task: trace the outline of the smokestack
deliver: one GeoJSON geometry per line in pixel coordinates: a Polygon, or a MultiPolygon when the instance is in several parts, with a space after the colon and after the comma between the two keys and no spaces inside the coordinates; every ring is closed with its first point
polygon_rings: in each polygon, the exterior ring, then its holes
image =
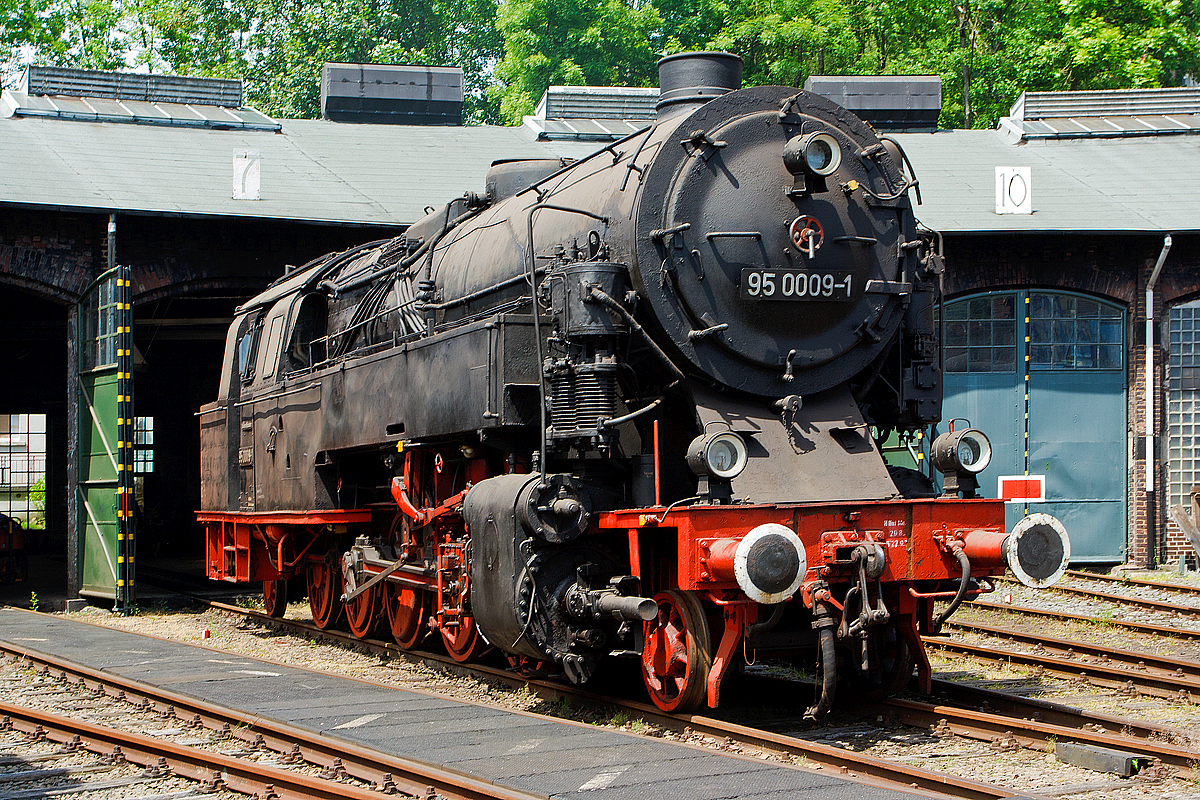
{"type": "Polygon", "coordinates": [[[660,81],[660,98],[656,106],[659,121],[694,110],[712,99],[741,87],[743,61],[737,54],[705,51],[680,53],[665,57],[658,62],[660,81]]]}

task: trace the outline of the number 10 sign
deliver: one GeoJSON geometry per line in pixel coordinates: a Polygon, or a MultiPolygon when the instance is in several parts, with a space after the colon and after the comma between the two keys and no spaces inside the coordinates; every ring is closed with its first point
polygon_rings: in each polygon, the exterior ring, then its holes
{"type": "Polygon", "coordinates": [[[1031,167],[1006,167],[996,166],[996,214],[1032,214],[1032,204],[1031,167]]]}

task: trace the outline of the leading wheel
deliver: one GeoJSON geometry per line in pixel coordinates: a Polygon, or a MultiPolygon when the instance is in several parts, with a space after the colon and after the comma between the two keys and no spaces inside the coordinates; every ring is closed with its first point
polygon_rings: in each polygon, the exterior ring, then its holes
{"type": "Polygon", "coordinates": [[[265,613],[274,618],[282,618],[286,611],[288,600],[288,580],[263,580],[263,601],[265,613]]]}
{"type": "Polygon", "coordinates": [[[412,649],[421,643],[429,633],[428,619],[433,609],[432,596],[431,592],[395,584],[386,584],[384,588],[385,604],[391,633],[396,643],[403,649],[412,649]]]}
{"type": "Polygon", "coordinates": [[[698,598],[691,592],[671,590],[658,593],[654,598],[658,606],[658,617],[644,623],[645,644],[642,655],[643,679],[652,700],[661,709],[668,712],[690,712],[705,700],[711,661],[711,645],[708,624],[698,598]]]}
{"type": "Polygon", "coordinates": [[[486,652],[489,646],[480,634],[473,617],[466,615],[461,615],[457,625],[453,627],[444,626],[440,628],[441,637],[448,654],[456,661],[464,663],[476,660],[486,652]]]}
{"type": "Polygon", "coordinates": [[[329,628],[337,622],[342,610],[341,592],[343,583],[339,564],[336,558],[330,552],[323,561],[310,563],[307,572],[309,602],[314,624],[322,630],[329,628]]]}

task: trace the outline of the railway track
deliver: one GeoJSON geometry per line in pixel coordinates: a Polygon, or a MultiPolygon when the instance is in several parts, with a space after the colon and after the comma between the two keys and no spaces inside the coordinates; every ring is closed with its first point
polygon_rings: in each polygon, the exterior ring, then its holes
{"type": "Polygon", "coordinates": [[[1200,662],[1138,650],[1129,650],[1057,637],[1042,633],[1035,634],[978,622],[951,621],[945,626],[951,629],[1026,645],[1033,651],[1029,654],[1017,653],[1006,647],[982,647],[936,638],[926,638],[927,643],[945,650],[965,652],[969,649],[984,659],[1041,665],[1046,671],[1077,679],[1082,671],[1105,680],[1100,686],[1118,688],[1124,684],[1132,684],[1144,693],[1192,702],[1200,701],[1200,662]],[[1026,660],[1026,656],[1038,659],[1034,661],[1026,660]]]}
{"type": "Polygon", "coordinates": [[[1065,573],[1066,577],[1120,585],[1149,588],[1178,593],[1188,596],[1200,598],[1200,586],[1159,581],[1127,576],[1118,576],[1074,570],[1069,570],[1065,573]]]}
{"type": "MultiPolygon", "coordinates": [[[[1086,599],[1090,601],[1101,600],[1113,604],[1135,608],[1157,613],[1179,615],[1187,617],[1200,617],[1200,606],[1176,603],[1163,600],[1133,596],[1117,592],[1111,592],[1061,582],[1041,590],[1086,599]]],[[[1096,581],[1093,575],[1084,577],[1079,573],[1075,573],[1076,580],[1096,581]]],[[[1012,578],[1002,578],[997,582],[1015,585],[1020,585],[1012,578]]],[[[1164,587],[1160,584],[1155,589],[1160,590],[1164,587]]]]}
{"type": "Polygon", "coordinates": [[[1055,621],[1068,621],[1096,625],[1100,625],[1147,634],[1200,641],[1200,630],[1150,623],[1081,614],[1058,610],[1050,610],[1027,606],[976,599],[964,602],[964,606],[995,612],[1000,612],[1055,621]]]}
{"type": "Polygon", "coordinates": [[[202,781],[206,791],[227,788],[265,798],[272,797],[317,800],[378,798],[381,791],[418,797],[451,800],[545,800],[541,796],[506,788],[460,773],[374,751],[254,715],[250,715],[50,656],[6,647],[10,666],[22,661],[37,664],[42,688],[62,692],[73,689],[129,705],[131,709],[176,722],[184,728],[214,732],[227,746],[221,751],[173,743],[168,739],[105,726],[21,705],[0,702],[0,730],[6,726],[56,742],[65,742],[112,758],[114,746],[124,760],[202,781]],[[268,750],[278,755],[278,762],[285,765],[305,764],[317,768],[315,776],[293,768],[276,767],[228,753],[230,745],[249,754],[268,750]]]}
{"type": "Polygon", "coordinates": [[[1123,736],[1154,741],[1187,741],[1191,734],[1183,730],[1126,717],[1101,713],[1053,701],[985,688],[971,684],[933,679],[933,694],[943,702],[974,710],[997,712],[1013,718],[1050,722],[1067,727],[1120,732],[1123,736]]]}

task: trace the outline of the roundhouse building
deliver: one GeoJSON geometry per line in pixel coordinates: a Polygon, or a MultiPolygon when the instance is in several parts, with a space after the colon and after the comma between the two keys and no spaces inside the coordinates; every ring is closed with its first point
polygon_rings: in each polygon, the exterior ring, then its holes
{"type": "MultiPolygon", "coordinates": [[[[328,65],[323,78],[324,120],[271,120],[242,105],[240,83],[33,68],[0,102],[0,304],[7,317],[0,354],[10,386],[0,408],[14,432],[0,439],[0,503],[20,495],[29,514],[28,467],[20,488],[2,467],[44,438],[46,533],[29,536],[31,550],[66,554],[70,596],[110,598],[137,570],[118,570],[122,530],[136,529],[138,556],[200,554],[201,534],[192,520],[199,496],[197,408],[215,396],[225,330],[235,307],[288,269],[326,252],[399,234],[430,206],[483,187],[483,174],[494,160],[578,157],[638,129],[652,114],[657,90],[550,87],[537,113],[518,128],[461,125],[461,74],[451,69],[328,65]],[[128,486],[130,504],[113,503],[115,488],[128,486]]],[[[920,184],[919,219],[945,237],[946,420],[961,419],[988,432],[996,453],[982,480],[984,493],[1016,486],[1045,496],[1012,503],[1013,522],[1028,510],[1049,510],[1067,523],[1076,564],[1173,564],[1192,547],[1168,518],[1169,505],[1189,506],[1191,485],[1200,483],[1193,451],[1200,364],[1193,333],[1200,294],[1200,103],[1195,89],[1023,96],[998,131],[935,131],[940,92],[926,80],[817,79],[810,88],[850,106],[903,144],[920,184]]]]}

